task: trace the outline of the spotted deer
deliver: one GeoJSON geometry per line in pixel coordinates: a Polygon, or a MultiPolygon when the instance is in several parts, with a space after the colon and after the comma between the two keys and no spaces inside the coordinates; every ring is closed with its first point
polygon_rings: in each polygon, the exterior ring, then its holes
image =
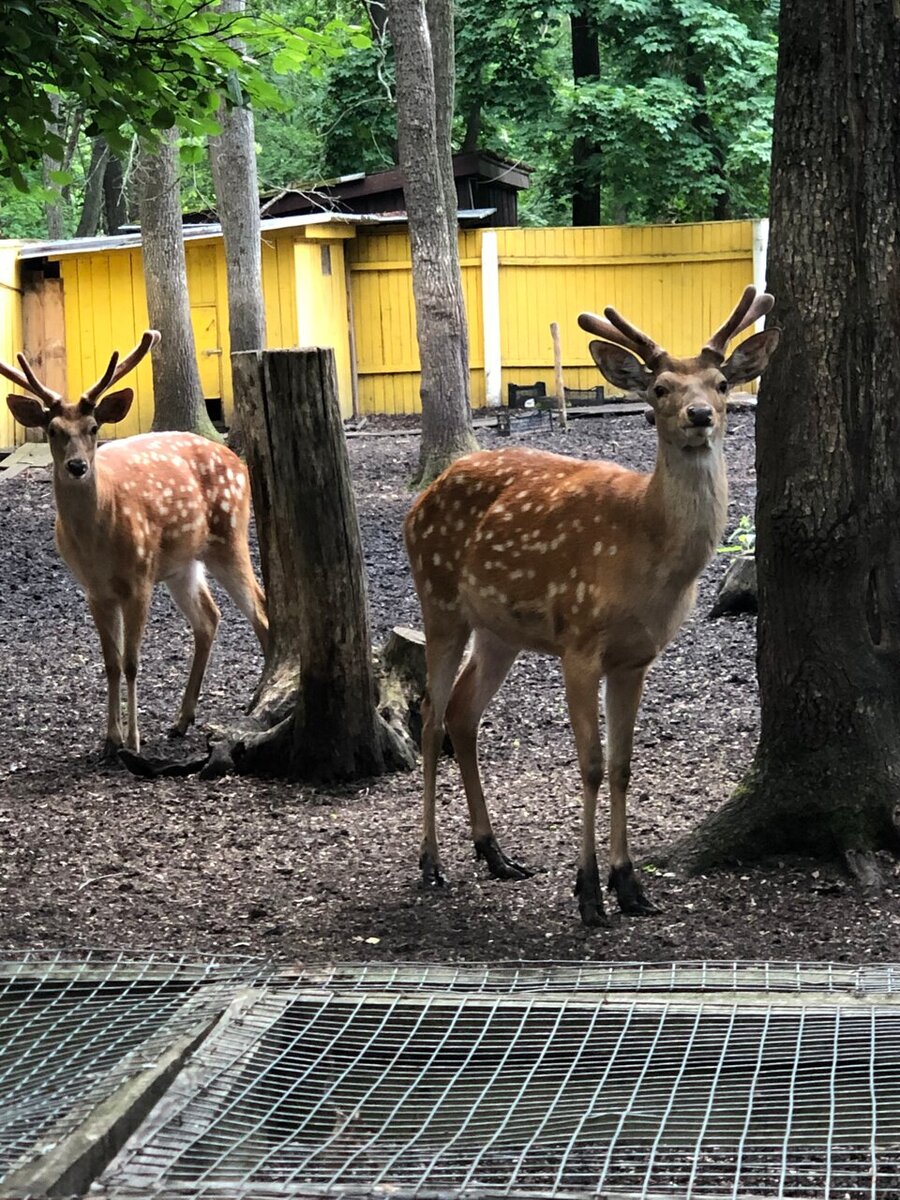
{"type": "Polygon", "coordinates": [[[56,543],[60,554],[84,590],[100,638],[108,685],[108,713],[104,756],[113,756],[121,746],[139,751],[136,681],[140,650],[153,586],[163,581],[193,629],[194,652],[183,701],[171,733],[182,736],[195,718],[197,699],[220,616],[204,578],[206,566],[251,623],[265,652],[268,628],[264,597],[251,566],[247,538],[250,504],[247,472],[238,457],[224,446],[187,432],[149,433],[97,446],[99,427],[125,419],[133,400],[133,390],[107,391],[134,368],[159,340],[159,332],[150,330],[123,360],[114,352],[103,375],[72,404],[38,380],[23,354],[17,357],[22,370],[0,362],[0,373],[31,395],[9,395],[7,401],[15,420],[25,427],[45,429],[51,450],[56,508],[56,543]],[[128,725],[123,739],[121,722],[121,675],[125,675],[128,725]]]}
{"type": "Polygon", "coordinates": [[[424,620],[428,683],[423,715],[424,812],[420,868],[425,886],[444,883],[435,823],[436,769],[445,727],[451,736],[465,791],[475,848],[494,878],[520,880],[532,873],[502,851],[493,834],[478,768],[477,737],[481,717],[522,649],[559,657],[582,782],[583,822],[576,892],[585,925],[606,924],[595,846],[595,817],[604,764],[599,724],[599,684],[604,679],[611,817],[609,886],[624,913],[638,915],[655,911],[633,869],[627,842],[626,803],[635,722],[647,671],[693,607],[696,581],[722,536],[726,519],[727,483],[723,449],[728,389],[759,376],[778,342],[773,329],[750,336],[726,359],[728,341],[770,310],[774,298],[748,287],[733,312],[694,359],[677,359],[609,307],[604,318],[584,312],[579,326],[602,339],[590,342],[590,352],[604,377],[619,388],[640,394],[652,406],[658,442],[655,470],[645,475],[605,461],[585,461],[522,448],[475,452],[457,460],[414,502],[405,522],[406,545],[424,620]]]}

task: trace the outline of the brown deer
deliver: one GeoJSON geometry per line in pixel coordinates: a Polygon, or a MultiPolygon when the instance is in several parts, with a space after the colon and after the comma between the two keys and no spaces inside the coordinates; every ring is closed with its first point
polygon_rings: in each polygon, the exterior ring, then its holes
{"type": "Polygon", "coordinates": [[[603,338],[589,346],[602,375],[619,388],[642,395],[653,408],[658,445],[654,472],[641,474],[608,462],[590,462],[522,448],[476,452],[459,459],[417,498],[405,521],[405,538],[425,627],[428,689],[423,715],[424,815],[420,865],[424,885],[443,884],[435,821],[436,768],[445,726],[451,736],[465,789],[476,853],[496,878],[519,880],[532,873],[505,855],[493,835],[478,769],[477,738],[481,716],[523,648],[560,657],[582,781],[583,832],[576,888],[582,920],[589,926],[606,923],[595,848],[595,815],[603,768],[598,692],[604,678],[611,804],[609,887],[623,912],[637,915],[655,911],[634,872],[627,844],[626,801],[635,721],[647,671],[692,609],[697,579],[722,536],[726,520],[727,483],[723,449],[728,389],[761,374],[780,334],[773,329],[750,336],[726,359],[729,340],[771,309],[774,299],[748,286],[733,313],[694,359],[676,359],[609,307],[604,319],[586,312],[579,317],[580,327],[603,338]],[[458,672],[471,636],[471,647],[463,669],[458,672]]]}
{"type": "Polygon", "coordinates": [[[237,456],[221,444],[184,432],[149,433],[97,446],[99,427],[123,420],[133,401],[132,389],[103,393],[132,370],[159,340],[159,332],[146,331],[137,347],[121,361],[115,351],[102,377],[73,404],[38,380],[23,355],[17,356],[22,371],[0,361],[0,373],[31,394],[6,398],[13,416],[23,427],[45,429],[52,453],[58,550],[84,591],[100,637],[108,685],[108,715],[104,756],[114,756],[121,746],[139,751],[136,685],[139,654],[154,583],[164,582],[193,629],[194,653],[183,701],[171,734],[183,735],[194,719],[198,695],[220,615],[204,579],[206,566],[250,621],[265,652],[268,628],[264,596],[253,572],[247,541],[250,500],[247,472],[237,456]],[[127,700],[127,730],[122,740],[120,684],[124,671],[127,700]]]}

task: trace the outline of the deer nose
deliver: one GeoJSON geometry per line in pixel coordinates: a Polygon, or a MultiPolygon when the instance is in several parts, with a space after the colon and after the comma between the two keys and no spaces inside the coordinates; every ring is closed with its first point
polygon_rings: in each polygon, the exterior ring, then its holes
{"type": "Polygon", "coordinates": [[[71,459],[66,462],[66,468],[70,474],[77,478],[81,478],[87,473],[88,467],[88,463],[83,459],[71,459]]]}
{"type": "Polygon", "coordinates": [[[713,424],[713,410],[710,405],[702,404],[689,405],[686,410],[686,414],[691,425],[699,427],[705,427],[713,424]]]}

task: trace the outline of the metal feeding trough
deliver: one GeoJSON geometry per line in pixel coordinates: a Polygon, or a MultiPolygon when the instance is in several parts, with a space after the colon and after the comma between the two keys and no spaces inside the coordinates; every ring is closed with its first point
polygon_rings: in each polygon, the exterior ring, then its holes
{"type": "MultiPolygon", "coordinates": [[[[103,1084],[114,1056],[95,1027],[79,1041],[81,1059],[93,1046],[99,1069],[68,1118],[64,1037],[46,1011],[60,1001],[59,983],[26,1005],[37,1019],[36,1040],[46,1039],[57,1087],[43,1086],[39,1046],[30,1051],[32,1092],[20,1091],[23,1120],[0,1127],[18,1129],[15,1154],[2,1145],[1,1195],[65,1194],[46,1172],[46,1159],[76,1142],[83,1152],[91,1122],[123,1123],[84,1175],[68,1179],[79,1190],[112,1197],[560,1197],[800,1197],[893,1199],[900,1196],[900,969],[810,964],[534,964],[486,966],[370,965],[292,969],[237,962],[213,975],[186,980],[183,964],[171,987],[157,989],[164,1020],[144,1029],[146,1052],[126,1051],[111,1088],[103,1084]],[[158,1066],[166,1030],[194,1041],[136,1118],[121,1107],[125,1084],[158,1066]],[[21,1133],[40,1107],[29,1158],[21,1133]]],[[[108,999],[124,984],[124,963],[95,983],[108,999]]],[[[0,1083],[0,1118],[10,1104],[0,1083]]],[[[0,995],[0,1022],[10,1014],[0,995]]]]}

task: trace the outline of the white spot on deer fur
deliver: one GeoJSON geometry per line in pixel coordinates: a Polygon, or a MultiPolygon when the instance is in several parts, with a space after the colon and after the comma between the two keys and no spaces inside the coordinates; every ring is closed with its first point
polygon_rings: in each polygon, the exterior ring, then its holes
{"type": "Polygon", "coordinates": [[[578,583],[576,591],[577,602],[580,604],[584,602],[586,590],[586,585],[583,580],[578,583]]]}
{"type": "Polygon", "coordinates": [[[521,512],[527,512],[531,510],[532,506],[531,502],[527,502],[521,506],[521,512]]]}
{"type": "Polygon", "coordinates": [[[222,512],[227,513],[230,511],[231,506],[229,500],[224,498],[220,500],[220,508],[222,512]]]}
{"type": "Polygon", "coordinates": [[[510,572],[509,575],[510,580],[517,580],[523,577],[525,573],[521,570],[517,569],[510,572]]]}
{"type": "Polygon", "coordinates": [[[168,499],[174,495],[173,489],[170,487],[166,487],[163,492],[163,497],[168,499]]]}
{"type": "Polygon", "coordinates": [[[234,473],[230,466],[227,470],[227,479],[230,481],[234,479],[234,473]]]}
{"type": "Polygon", "coordinates": [[[454,530],[459,533],[464,527],[464,520],[460,519],[454,523],[454,530]]]}
{"type": "Polygon", "coordinates": [[[577,578],[578,572],[578,568],[574,566],[569,570],[569,577],[573,580],[577,578]]]}
{"type": "Polygon", "coordinates": [[[242,474],[238,474],[235,479],[234,484],[235,488],[237,492],[241,492],[245,485],[245,478],[242,474]]]}
{"type": "Polygon", "coordinates": [[[593,552],[594,556],[598,556],[602,553],[603,549],[603,542],[599,540],[594,543],[593,552]]]}
{"type": "Polygon", "coordinates": [[[441,557],[439,553],[435,553],[433,556],[433,564],[438,567],[441,563],[441,557]]]}
{"type": "Polygon", "coordinates": [[[617,546],[614,545],[609,548],[609,555],[612,556],[616,554],[617,552],[617,546]]]}
{"type": "Polygon", "coordinates": [[[236,528],[237,524],[237,514],[232,512],[230,519],[230,524],[232,528],[236,528]]]}

